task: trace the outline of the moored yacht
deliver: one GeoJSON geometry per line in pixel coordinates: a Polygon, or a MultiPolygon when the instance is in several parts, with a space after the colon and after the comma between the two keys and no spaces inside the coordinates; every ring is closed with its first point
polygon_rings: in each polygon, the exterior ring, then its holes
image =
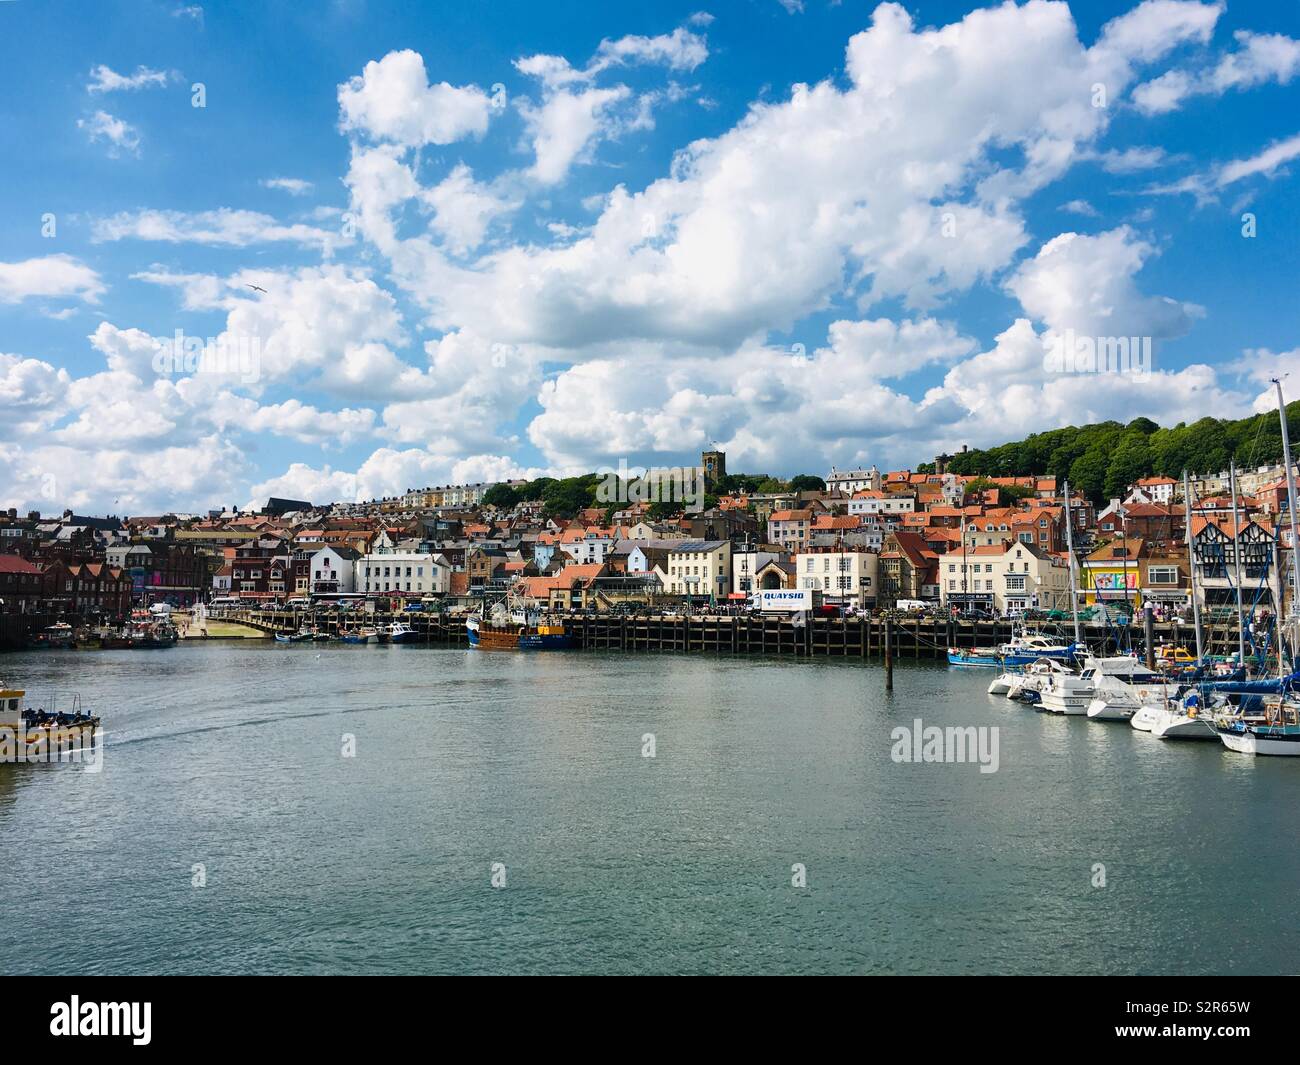
{"type": "Polygon", "coordinates": [[[1253,725],[1242,722],[1219,726],[1217,732],[1225,747],[1234,752],[1255,755],[1288,756],[1300,756],[1300,725],[1294,724],[1266,725],[1253,725]]]}
{"type": "Polygon", "coordinates": [[[1141,662],[1126,656],[1121,662],[1132,666],[1126,671],[1121,664],[1111,671],[1104,672],[1097,680],[1095,693],[1087,708],[1087,717],[1101,721],[1111,720],[1124,721],[1131,719],[1144,704],[1154,699],[1163,699],[1167,683],[1166,679],[1159,674],[1147,669],[1141,662]]]}
{"type": "Polygon", "coordinates": [[[1211,714],[1197,691],[1192,690],[1180,698],[1167,699],[1164,706],[1153,704],[1151,708],[1153,712],[1149,716],[1152,735],[1164,739],[1190,739],[1217,740],[1218,736],[1211,714]]]}
{"type": "Polygon", "coordinates": [[[1068,673],[1050,674],[1039,688],[1039,701],[1042,708],[1051,712],[1071,716],[1086,715],[1100,685],[1108,677],[1129,677],[1144,668],[1135,656],[1125,655],[1101,658],[1087,657],[1079,674],[1068,673]]]}
{"type": "Polygon", "coordinates": [[[1010,699],[1029,702],[1037,702],[1039,698],[1039,690],[1046,679],[1053,674],[1068,674],[1073,672],[1066,664],[1059,660],[1051,658],[1042,658],[1021,669],[1013,669],[1001,674],[993,681],[988,690],[990,694],[1001,694],[1010,699]]]}

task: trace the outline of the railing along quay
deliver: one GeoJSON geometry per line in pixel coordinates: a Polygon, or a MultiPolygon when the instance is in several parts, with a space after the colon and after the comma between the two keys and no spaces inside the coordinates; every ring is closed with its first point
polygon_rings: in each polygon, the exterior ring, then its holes
{"type": "MultiPolygon", "coordinates": [[[[798,622],[783,616],[754,614],[725,615],[695,614],[560,614],[578,649],[607,650],[873,658],[883,657],[887,630],[895,659],[945,659],[949,647],[966,648],[995,646],[1012,638],[1015,627],[1008,621],[970,622],[939,618],[824,617],[798,622]]],[[[212,619],[240,622],[268,634],[297,632],[304,624],[334,636],[366,626],[381,627],[400,620],[416,631],[418,643],[445,646],[465,646],[468,642],[463,615],[377,611],[363,614],[322,610],[305,612],[271,611],[225,613],[212,619]]],[[[1236,653],[1236,626],[1217,624],[1203,627],[1207,653],[1225,655],[1236,653]]],[[[1114,649],[1123,632],[1114,626],[1083,624],[1084,640],[1096,650],[1114,649]]],[[[1156,641],[1186,646],[1194,641],[1191,625],[1155,624],[1156,641]]],[[[1067,625],[1054,630],[1067,642],[1071,637],[1067,625]]],[[[1136,646],[1143,641],[1140,627],[1131,634],[1136,646]]]]}

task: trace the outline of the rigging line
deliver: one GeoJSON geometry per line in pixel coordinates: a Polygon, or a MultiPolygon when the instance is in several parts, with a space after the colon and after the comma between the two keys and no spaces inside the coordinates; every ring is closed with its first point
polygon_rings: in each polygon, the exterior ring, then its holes
{"type": "Polygon", "coordinates": [[[1255,462],[1258,452],[1259,441],[1265,425],[1267,415],[1262,413],[1257,416],[1258,425],[1256,434],[1252,446],[1250,460],[1248,464],[1248,468],[1254,468],[1255,462]]]}

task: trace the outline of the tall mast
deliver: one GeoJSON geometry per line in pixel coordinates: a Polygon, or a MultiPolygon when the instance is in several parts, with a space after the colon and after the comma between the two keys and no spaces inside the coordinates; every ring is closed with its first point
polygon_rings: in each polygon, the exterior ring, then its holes
{"type": "MultiPolygon", "coordinates": [[[[1297,540],[1297,527],[1295,497],[1295,480],[1292,463],[1285,403],[1280,379],[1272,379],[1277,391],[1283,448],[1283,453],[1287,491],[1287,505],[1291,537],[1292,569],[1294,574],[1297,549],[1300,545],[1297,540]]],[[[1296,610],[1296,597],[1293,593],[1288,614],[1294,614],[1296,610]]],[[[1284,583],[1281,590],[1285,598],[1286,587],[1284,583]]],[[[1281,604],[1277,612],[1281,615],[1281,604]]]]}
{"type": "Polygon", "coordinates": [[[1132,650],[1132,628],[1135,611],[1129,595],[1129,587],[1127,583],[1128,555],[1127,509],[1121,501],[1120,507],[1121,525],[1121,538],[1123,554],[1122,569],[1122,580],[1124,589],[1125,611],[1127,618],[1126,633],[1128,649],[1132,650]]]}
{"type": "Polygon", "coordinates": [[[1241,529],[1239,519],[1235,465],[1235,459],[1230,461],[1230,490],[1232,498],[1234,573],[1234,582],[1236,586],[1236,605],[1238,617],[1239,653],[1239,665],[1245,666],[1245,621],[1243,607],[1243,599],[1241,557],[1241,529]]]}
{"type": "Polygon", "coordinates": [[[1066,537],[1069,567],[1070,591],[1075,644],[1081,647],[1083,643],[1081,634],[1078,610],[1078,603],[1072,530],[1072,519],[1070,503],[1070,489],[1068,479],[1064,485],[1066,537]]]}
{"type": "Polygon", "coordinates": [[[1199,599],[1197,589],[1196,562],[1193,544],[1190,480],[1187,471],[1184,469],[1185,536],[1188,552],[1195,637],[1198,665],[1203,661],[1203,640],[1199,599]]]}
{"type": "Polygon", "coordinates": [[[968,561],[965,530],[964,497],[963,498],[963,511],[960,528],[962,543],[963,564],[962,585],[963,597],[962,614],[969,612],[970,604],[968,588],[968,561]]]}

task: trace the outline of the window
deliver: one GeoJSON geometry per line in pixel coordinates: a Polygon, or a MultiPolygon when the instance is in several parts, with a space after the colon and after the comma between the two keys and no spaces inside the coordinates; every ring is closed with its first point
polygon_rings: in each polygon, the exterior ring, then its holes
{"type": "Polygon", "coordinates": [[[1148,571],[1148,583],[1153,584],[1172,585],[1178,583],[1178,566],[1149,566],[1148,571]]]}

